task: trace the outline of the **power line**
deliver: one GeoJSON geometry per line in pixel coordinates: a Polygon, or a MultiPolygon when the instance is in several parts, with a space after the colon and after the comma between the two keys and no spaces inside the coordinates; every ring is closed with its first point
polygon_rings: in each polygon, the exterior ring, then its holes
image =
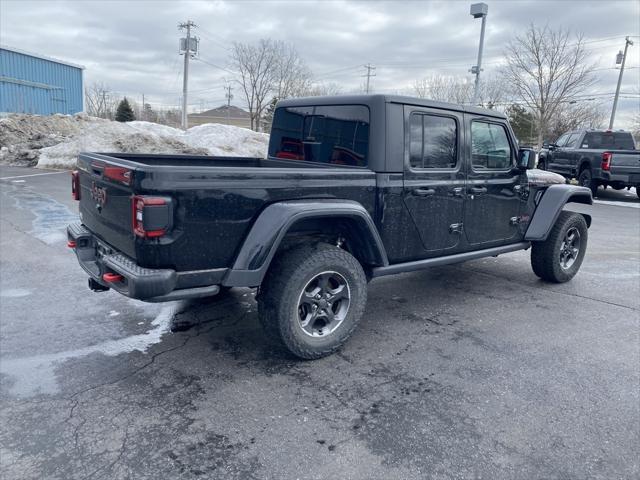
{"type": "Polygon", "coordinates": [[[207,61],[201,58],[197,58],[196,60],[218,69],[225,71],[234,75],[236,75],[239,73],[228,69],[207,61]]]}
{"type": "Polygon", "coordinates": [[[224,43],[229,42],[221,36],[209,31],[200,25],[199,28],[199,32],[209,39],[223,48],[228,51],[233,50],[224,43]]]}

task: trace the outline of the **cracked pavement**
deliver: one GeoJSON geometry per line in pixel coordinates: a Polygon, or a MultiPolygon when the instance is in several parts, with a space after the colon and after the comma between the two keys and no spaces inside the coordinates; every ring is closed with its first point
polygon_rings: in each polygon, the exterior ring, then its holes
{"type": "Polygon", "coordinates": [[[312,362],[295,360],[269,341],[259,328],[253,292],[242,288],[206,301],[155,305],[129,300],[113,292],[93,293],[86,288],[86,277],[60,235],[60,222],[75,212],[67,173],[22,177],[43,171],[0,166],[0,387],[0,479],[330,479],[433,479],[637,478],[640,472],[637,453],[640,449],[640,209],[623,206],[638,201],[619,192],[603,192],[601,199],[619,203],[575,207],[594,215],[586,260],[573,282],[557,286],[540,282],[531,272],[527,251],[372,281],[365,316],[348,344],[335,356],[312,362]]]}

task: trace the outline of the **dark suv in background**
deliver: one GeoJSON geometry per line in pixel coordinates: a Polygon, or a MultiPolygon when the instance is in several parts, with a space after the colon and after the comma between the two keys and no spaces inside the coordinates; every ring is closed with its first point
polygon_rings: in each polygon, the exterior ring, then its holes
{"type": "Polygon", "coordinates": [[[617,190],[634,187],[640,199],[640,153],[636,148],[631,132],[619,131],[579,130],[566,133],[561,136],[553,143],[547,145],[539,152],[538,168],[561,174],[569,179],[576,178],[581,186],[589,187],[595,197],[598,186],[609,186],[617,190]]]}

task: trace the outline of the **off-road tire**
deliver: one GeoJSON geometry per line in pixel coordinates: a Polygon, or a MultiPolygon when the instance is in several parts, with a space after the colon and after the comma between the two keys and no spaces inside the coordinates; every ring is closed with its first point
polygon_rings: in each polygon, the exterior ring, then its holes
{"type": "Polygon", "coordinates": [[[578,182],[580,186],[583,186],[591,189],[592,195],[594,197],[597,195],[598,185],[597,181],[593,180],[591,170],[588,168],[584,168],[580,173],[578,177],[578,182]]]}
{"type": "Polygon", "coordinates": [[[636,192],[637,195],[640,200],[640,186],[636,186],[635,188],[636,192]]]}
{"type": "Polygon", "coordinates": [[[562,210],[546,241],[540,242],[533,242],[531,252],[531,263],[534,273],[543,280],[556,283],[562,283],[571,280],[578,271],[583,261],[587,246],[588,234],[588,228],[584,217],[580,214],[562,210]],[[572,265],[568,268],[563,268],[561,264],[561,250],[568,232],[575,228],[579,234],[580,240],[579,251],[572,265]]]}
{"type": "Polygon", "coordinates": [[[367,299],[367,278],[360,263],[349,253],[333,245],[320,243],[293,248],[275,257],[269,270],[262,283],[258,297],[258,311],[260,321],[267,335],[281,344],[297,357],[304,359],[316,359],[332,354],[346,342],[356,327],[363,314],[367,299]],[[302,328],[299,315],[299,303],[303,290],[317,275],[328,271],[337,272],[348,284],[350,297],[347,313],[335,330],[322,337],[314,337],[307,334],[302,328]]]}

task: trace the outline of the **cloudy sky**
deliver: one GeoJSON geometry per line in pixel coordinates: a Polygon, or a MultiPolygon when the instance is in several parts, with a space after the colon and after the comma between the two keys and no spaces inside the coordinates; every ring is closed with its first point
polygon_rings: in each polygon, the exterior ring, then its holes
{"type": "MultiPolygon", "coordinates": [[[[192,63],[190,78],[190,103],[192,111],[224,104],[224,84],[234,76],[229,70],[229,48],[234,41],[251,42],[267,37],[292,42],[311,68],[318,82],[339,84],[344,92],[357,91],[362,85],[366,62],[377,67],[372,85],[374,92],[410,94],[414,80],[437,73],[472,78],[468,70],[475,63],[481,21],[469,16],[470,1],[268,1],[142,1],[97,0],[53,1],[0,0],[0,43],[85,65],[87,82],[103,81],[113,90],[140,101],[142,94],[157,107],[175,107],[179,102],[182,85],[182,57],[178,55],[179,22],[191,19],[199,26],[195,31],[202,41],[200,59],[192,63]]],[[[628,126],[639,110],[640,78],[640,1],[502,0],[484,0],[489,6],[484,63],[486,76],[495,73],[499,67],[506,42],[530,23],[568,28],[585,35],[599,82],[589,90],[610,108],[618,74],[615,68],[615,54],[623,47],[626,34],[635,37],[627,62],[619,111],[620,127],[628,126]]],[[[234,104],[243,106],[240,90],[236,88],[234,104]]]]}

